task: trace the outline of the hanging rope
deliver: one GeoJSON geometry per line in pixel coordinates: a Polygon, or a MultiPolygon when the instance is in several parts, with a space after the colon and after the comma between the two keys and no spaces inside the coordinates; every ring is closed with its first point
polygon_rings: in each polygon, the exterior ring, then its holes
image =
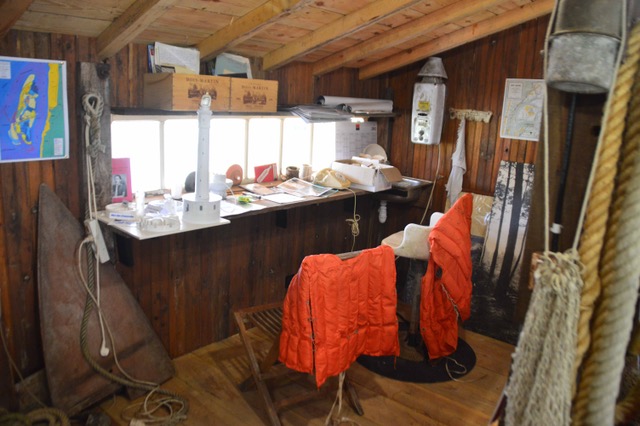
{"type": "MultiPolygon", "coordinates": [[[[534,272],[535,284],[523,328],[513,358],[512,373],[505,391],[508,401],[505,411],[505,425],[570,425],[572,388],[575,379],[574,368],[577,320],[579,316],[580,293],[583,285],[581,277],[582,268],[575,245],[565,253],[553,253],[549,251],[549,210],[549,122],[548,96],[545,83],[544,104],[544,156],[543,160],[544,196],[544,253],[540,256],[534,272]]],[[[544,71],[546,80],[549,39],[557,11],[557,4],[549,23],[545,40],[544,71]]]]}
{"type": "MultiPolygon", "coordinates": [[[[613,424],[616,400],[619,390],[625,355],[632,328],[640,276],[640,191],[640,108],[640,73],[636,72],[634,85],[631,91],[631,102],[627,119],[627,127],[624,135],[620,167],[610,215],[605,235],[604,247],[600,262],[601,296],[594,312],[590,353],[585,359],[575,403],[574,424],[598,425],[613,424]]],[[[633,33],[639,30],[637,25],[633,33]]]]}
{"type": "MultiPolygon", "coordinates": [[[[109,380],[127,387],[144,390],[148,392],[147,396],[133,419],[139,424],[156,423],[167,425],[174,425],[186,419],[189,408],[188,401],[184,398],[177,394],[160,388],[158,384],[133,378],[123,369],[118,360],[114,337],[105,318],[100,305],[100,276],[99,263],[92,242],[92,237],[87,237],[77,246],[77,272],[86,292],[86,297],[80,332],[80,341],[81,351],[86,362],[98,373],[109,380]],[[112,354],[115,365],[122,376],[113,373],[105,369],[95,360],[90,352],[88,344],[88,329],[89,319],[95,307],[100,323],[103,345],[106,339],[105,328],[108,335],[112,354]],[[82,253],[86,246],[87,278],[84,277],[82,269],[82,253]],[[164,414],[160,415],[155,413],[160,409],[164,409],[164,414]]],[[[97,219],[97,205],[94,174],[98,153],[105,152],[105,147],[101,140],[100,120],[103,113],[103,99],[99,93],[87,93],[82,97],[82,102],[85,113],[84,117],[85,129],[84,135],[85,139],[87,178],[87,205],[85,215],[87,220],[97,219]]]]}
{"type": "Polygon", "coordinates": [[[636,26],[630,33],[626,55],[626,61],[620,65],[614,89],[608,99],[598,148],[594,162],[593,180],[588,200],[587,211],[579,245],[579,254],[584,267],[583,276],[584,286],[582,291],[575,370],[579,369],[590,342],[590,324],[595,302],[600,295],[601,287],[598,269],[613,193],[626,117],[634,79],[640,63],[640,27],[636,26]]]}

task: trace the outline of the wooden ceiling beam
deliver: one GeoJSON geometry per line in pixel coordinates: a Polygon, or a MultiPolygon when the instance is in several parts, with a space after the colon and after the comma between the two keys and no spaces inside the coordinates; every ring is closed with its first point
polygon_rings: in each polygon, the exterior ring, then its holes
{"type": "Polygon", "coordinates": [[[396,46],[406,42],[418,36],[426,34],[449,23],[457,21],[505,2],[505,0],[479,0],[473,1],[461,0],[426,15],[348,48],[314,63],[313,68],[313,74],[317,76],[333,71],[347,64],[396,46]]]}
{"type": "Polygon", "coordinates": [[[534,3],[530,3],[468,27],[459,30],[423,44],[390,56],[374,63],[360,68],[359,75],[360,80],[374,77],[399,68],[462,45],[469,42],[474,41],[534,19],[551,13],[556,0],[538,0],[534,3]]]}
{"type": "Polygon", "coordinates": [[[0,3],[0,37],[4,37],[12,27],[28,9],[33,2],[33,0],[5,0],[0,3]]]}
{"type": "Polygon", "coordinates": [[[210,59],[223,52],[229,48],[242,42],[252,37],[258,32],[267,28],[273,24],[279,19],[309,4],[313,0],[271,0],[254,9],[250,12],[238,19],[234,20],[227,26],[221,29],[201,42],[197,44],[202,60],[210,59]]]}
{"type": "Polygon", "coordinates": [[[131,6],[97,37],[97,48],[99,60],[103,60],[112,56],[132,41],[169,8],[175,4],[178,0],[135,0],[131,6]]]}
{"type": "Polygon", "coordinates": [[[351,13],[300,38],[293,42],[265,55],[263,59],[264,70],[272,70],[296,59],[302,55],[306,54],[331,42],[348,36],[391,15],[422,2],[424,0],[379,0],[355,12],[351,13]]]}

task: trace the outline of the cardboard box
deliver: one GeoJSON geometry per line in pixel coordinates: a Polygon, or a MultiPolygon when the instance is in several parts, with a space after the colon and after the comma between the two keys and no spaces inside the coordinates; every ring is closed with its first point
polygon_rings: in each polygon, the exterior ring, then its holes
{"type": "Polygon", "coordinates": [[[278,81],[272,80],[246,79],[239,78],[231,78],[231,90],[230,111],[235,112],[277,112],[278,81]]]}
{"type": "Polygon", "coordinates": [[[229,105],[231,81],[230,77],[165,73],[144,74],[144,99],[143,104],[145,108],[159,109],[173,111],[197,111],[200,105],[201,96],[208,92],[212,99],[211,106],[211,111],[229,111],[229,105]]]}
{"type": "Polygon", "coordinates": [[[358,189],[362,189],[371,192],[378,192],[392,188],[391,182],[402,181],[402,174],[398,169],[390,165],[380,164],[373,167],[363,167],[362,163],[352,160],[337,160],[332,163],[332,169],[339,171],[352,182],[351,186],[358,189]]]}

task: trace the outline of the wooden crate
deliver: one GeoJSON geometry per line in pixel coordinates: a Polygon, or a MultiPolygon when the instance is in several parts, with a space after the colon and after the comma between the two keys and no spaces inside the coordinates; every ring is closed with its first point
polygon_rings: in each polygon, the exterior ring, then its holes
{"type": "Polygon", "coordinates": [[[159,109],[173,111],[196,111],[199,107],[201,98],[207,91],[211,96],[212,100],[211,105],[211,111],[229,111],[230,87],[231,81],[230,77],[202,75],[164,73],[144,74],[144,99],[143,104],[145,108],[159,109]]]}
{"type": "Polygon", "coordinates": [[[231,78],[231,90],[230,111],[237,112],[277,112],[278,81],[253,79],[231,78]]]}

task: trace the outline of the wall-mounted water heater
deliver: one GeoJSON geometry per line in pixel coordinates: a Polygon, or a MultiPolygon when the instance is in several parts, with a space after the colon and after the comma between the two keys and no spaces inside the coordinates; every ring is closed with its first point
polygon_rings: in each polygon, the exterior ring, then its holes
{"type": "Polygon", "coordinates": [[[441,58],[434,57],[430,57],[420,71],[418,75],[423,77],[421,82],[415,83],[414,88],[412,107],[411,136],[411,141],[414,143],[427,144],[431,145],[440,143],[444,113],[446,89],[445,82],[447,76],[441,58]]]}

